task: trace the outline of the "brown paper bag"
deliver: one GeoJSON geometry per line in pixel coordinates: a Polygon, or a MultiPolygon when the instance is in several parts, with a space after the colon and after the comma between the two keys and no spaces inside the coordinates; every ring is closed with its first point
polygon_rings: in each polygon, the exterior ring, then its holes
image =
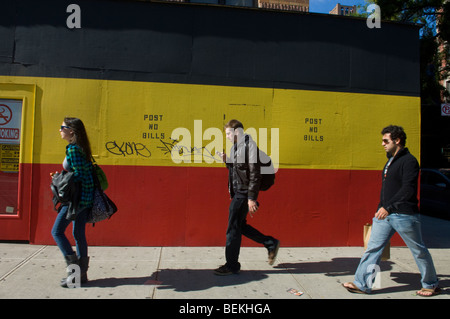
{"type": "MultiPolygon", "coordinates": [[[[364,245],[364,249],[367,249],[367,245],[369,241],[370,238],[372,225],[368,224],[365,224],[364,227],[363,235],[364,245]]],[[[385,261],[389,259],[390,257],[390,240],[386,245],[383,251],[383,253],[381,259],[381,260],[385,261]]]]}

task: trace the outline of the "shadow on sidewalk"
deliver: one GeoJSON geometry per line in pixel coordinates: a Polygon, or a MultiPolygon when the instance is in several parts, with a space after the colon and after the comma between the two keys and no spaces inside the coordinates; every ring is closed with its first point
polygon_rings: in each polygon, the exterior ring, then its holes
{"type": "Polygon", "coordinates": [[[90,279],[87,283],[83,284],[83,287],[111,288],[121,286],[128,286],[128,285],[132,286],[149,285],[154,282],[151,276],[146,276],[144,277],[130,277],[118,278],[114,277],[108,278],[90,279]]]}
{"type": "Polygon", "coordinates": [[[330,261],[312,262],[284,263],[278,264],[274,268],[266,270],[250,270],[244,269],[238,274],[227,276],[219,276],[214,274],[213,269],[161,269],[146,277],[124,278],[107,278],[91,280],[83,286],[88,287],[99,287],[103,288],[127,285],[153,285],[158,286],[158,289],[172,289],[179,292],[198,291],[205,290],[214,287],[222,287],[243,285],[252,282],[260,282],[265,280],[272,275],[313,274],[323,274],[326,276],[347,276],[353,274],[359,262],[359,258],[335,258],[330,261]]]}
{"type": "MultiPolygon", "coordinates": [[[[161,269],[148,276],[139,277],[109,278],[94,279],[83,285],[83,287],[97,287],[104,288],[122,286],[140,286],[142,285],[157,286],[158,290],[170,289],[179,292],[186,292],[206,290],[213,287],[229,287],[243,285],[253,282],[261,282],[267,279],[272,275],[313,274],[322,274],[329,277],[348,276],[353,276],[359,262],[360,258],[335,258],[330,261],[285,263],[281,263],[277,265],[272,269],[264,270],[242,270],[239,274],[227,276],[218,276],[214,274],[213,269],[161,269]]],[[[383,276],[389,276],[391,280],[399,284],[394,286],[374,289],[372,294],[378,294],[395,293],[409,291],[413,294],[420,289],[420,276],[419,272],[415,273],[399,272],[390,272],[394,263],[390,261],[383,261],[380,265],[383,276]]],[[[444,288],[450,286],[450,275],[446,275],[438,274],[442,290],[442,294],[449,295],[450,290],[444,288]]]]}
{"type": "MultiPolygon", "coordinates": [[[[372,294],[388,294],[407,291],[411,291],[411,295],[415,295],[416,291],[421,290],[421,276],[419,272],[415,273],[397,272],[390,272],[389,275],[391,280],[399,284],[399,285],[389,287],[374,289],[372,294]]],[[[439,287],[441,287],[441,295],[450,295],[450,290],[445,288],[450,285],[450,276],[438,274],[439,282],[439,287]]]]}
{"type": "Polygon", "coordinates": [[[177,291],[195,291],[204,290],[216,286],[231,286],[245,284],[254,281],[260,281],[268,278],[264,271],[241,271],[238,275],[222,276],[218,276],[214,274],[212,269],[161,269],[148,276],[143,277],[105,278],[90,280],[82,286],[88,288],[88,287],[109,288],[120,286],[153,285],[158,286],[158,289],[174,289],[177,291]]]}
{"type": "MultiPolygon", "coordinates": [[[[330,261],[309,262],[287,263],[281,263],[274,267],[278,269],[282,268],[286,269],[289,273],[296,274],[318,274],[322,273],[327,276],[333,277],[334,276],[344,276],[353,275],[359,263],[360,258],[350,257],[342,257],[338,258],[334,258],[330,261]]],[[[386,270],[391,269],[391,262],[385,262],[380,266],[382,270],[386,270]]]]}
{"type": "Polygon", "coordinates": [[[214,287],[222,287],[243,285],[252,282],[263,281],[269,277],[267,271],[257,270],[241,270],[240,274],[235,274],[227,276],[219,276],[214,274],[213,269],[161,269],[153,274],[161,283],[158,287],[159,290],[166,289],[173,289],[180,292],[197,291],[205,290],[214,287]]]}

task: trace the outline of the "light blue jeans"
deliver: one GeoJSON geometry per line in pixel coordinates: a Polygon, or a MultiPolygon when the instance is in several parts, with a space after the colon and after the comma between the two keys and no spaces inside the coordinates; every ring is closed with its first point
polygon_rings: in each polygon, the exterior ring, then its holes
{"type": "Polygon", "coordinates": [[[438,280],[432,258],[422,239],[421,226],[419,214],[413,215],[392,213],[386,219],[380,220],[374,217],[372,226],[371,235],[367,248],[361,259],[360,263],[355,274],[354,284],[361,290],[370,294],[375,277],[372,270],[376,269],[373,265],[379,265],[383,250],[386,245],[395,232],[399,234],[412,253],[421,274],[421,282],[423,288],[433,289],[438,286],[438,280]]]}

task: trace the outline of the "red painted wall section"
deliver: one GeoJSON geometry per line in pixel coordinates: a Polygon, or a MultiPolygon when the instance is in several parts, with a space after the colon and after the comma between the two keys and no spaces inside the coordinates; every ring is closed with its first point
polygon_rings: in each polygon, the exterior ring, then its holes
{"type": "MultiPolygon", "coordinates": [[[[118,205],[118,212],[109,220],[86,226],[89,245],[152,246],[224,246],[230,200],[228,192],[226,168],[158,167],[118,166],[102,166],[109,179],[109,187],[106,192],[118,205]]],[[[379,184],[372,182],[379,179],[379,171],[321,170],[280,169],[277,173],[275,185],[268,191],[260,193],[259,200],[261,207],[257,214],[252,218],[248,215],[247,222],[262,232],[280,239],[284,246],[362,246],[363,224],[370,223],[378,202],[379,184]]],[[[59,165],[33,165],[34,180],[31,209],[31,242],[35,244],[54,244],[51,231],[56,214],[53,208],[49,186],[50,180],[49,172],[61,169],[59,165]]],[[[244,237],[243,246],[257,245],[244,237]]],[[[401,241],[394,239],[393,245],[402,245],[401,241]]],[[[72,231],[69,226],[68,235],[72,231]]]]}

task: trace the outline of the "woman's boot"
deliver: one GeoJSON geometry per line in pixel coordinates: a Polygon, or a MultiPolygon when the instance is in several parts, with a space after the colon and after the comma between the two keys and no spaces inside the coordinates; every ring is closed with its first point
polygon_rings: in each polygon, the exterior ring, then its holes
{"type": "Polygon", "coordinates": [[[89,267],[89,258],[91,257],[80,257],[79,262],[81,274],[81,283],[85,283],[88,281],[87,272],[87,271],[89,267]]]}
{"type": "MultiPolygon", "coordinates": [[[[77,255],[75,254],[71,255],[70,255],[64,256],[68,268],[71,265],[79,265],[79,261],[77,255]]],[[[73,274],[72,270],[67,270],[67,277],[62,279],[60,283],[61,287],[68,288],[68,281],[72,282],[72,277],[69,277],[73,274]]]]}

